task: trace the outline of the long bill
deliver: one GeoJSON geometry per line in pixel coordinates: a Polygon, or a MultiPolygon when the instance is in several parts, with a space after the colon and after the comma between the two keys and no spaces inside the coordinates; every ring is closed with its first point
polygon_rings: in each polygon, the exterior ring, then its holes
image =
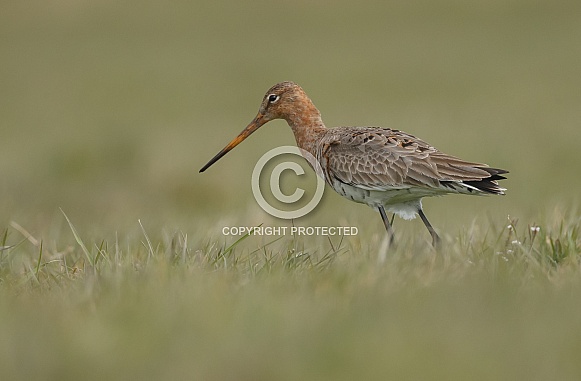
{"type": "Polygon", "coordinates": [[[263,114],[259,113],[245,129],[235,138],[217,154],[205,165],[198,171],[201,173],[203,172],[225,155],[249,136],[260,127],[268,121],[263,114]]]}

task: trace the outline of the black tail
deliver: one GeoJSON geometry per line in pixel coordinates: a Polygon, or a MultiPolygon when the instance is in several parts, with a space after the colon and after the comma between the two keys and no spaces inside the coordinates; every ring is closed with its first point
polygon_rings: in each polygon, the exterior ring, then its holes
{"type": "Polygon", "coordinates": [[[501,175],[509,173],[508,171],[501,169],[485,167],[478,167],[478,169],[484,170],[490,174],[490,176],[476,181],[463,181],[463,183],[472,187],[476,188],[481,191],[486,193],[503,195],[506,189],[500,187],[498,183],[499,179],[500,181],[507,178],[501,175]]]}

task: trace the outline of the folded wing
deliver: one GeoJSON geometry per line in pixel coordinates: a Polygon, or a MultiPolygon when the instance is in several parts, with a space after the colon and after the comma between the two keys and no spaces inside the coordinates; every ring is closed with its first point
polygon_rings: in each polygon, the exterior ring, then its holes
{"type": "Polygon", "coordinates": [[[506,178],[501,175],[509,172],[489,167],[485,164],[470,162],[445,154],[427,143],[411,135],[393,129],[367,127],[354,129],[338,127],[330,130],[323,142],[321,156],[328,180],[334,179],[353,186],[369,190],[381,190],[415,188],[439,189],[444,193],[480,193],[503,194],[505,189],[499,187],[497,181],[506,178]]]}

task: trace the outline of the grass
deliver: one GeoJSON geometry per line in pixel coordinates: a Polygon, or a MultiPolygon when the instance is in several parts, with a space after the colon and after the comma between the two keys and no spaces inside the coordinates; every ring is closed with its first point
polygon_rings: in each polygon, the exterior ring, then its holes
{"type": "Polygon", "coordinates": [[[581,353],[581,331],[577,323],[581,317],[581,241],[578,235],[581,220],[574,213],[558,214],[538,225],[514,220],[491,223],[485,230],[476,224],[456,236],[446,235],[444,247],[436,253],[425,240],[409,240],[386,254],[365,246],[355,237],[273,237],[269,243],[258,243],[256,237],[205,239],[182,232],[156,232],[155,239],[139,221],[139,236],[84,239],[71,222],[58,241],[47,244],[14,222],[2,235],[0,323],[4,328],[0,334],[1,374],[4,379],[178,379],[403,379],[578,379],[581,369],[576,359],[581,353]]]}

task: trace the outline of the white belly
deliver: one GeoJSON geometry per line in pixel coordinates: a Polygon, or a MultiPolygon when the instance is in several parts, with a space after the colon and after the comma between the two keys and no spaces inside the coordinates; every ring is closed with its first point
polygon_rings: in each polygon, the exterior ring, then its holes
{"type": "Polygon", "coordinates": [[[428,196],[434,196],[440,194],[436,190],[432,191],[428,189],[411,187],[402,189],[374,190],[368,190],[335,181],[332,185],[333,189],[342,196],[350,200],[360,203],[366,204],[375,209],[381,205],[389,212],[398,214],[402,218],[407,220],[415,218],[419,209],[421,208],[421,198],[428,196]]]}

